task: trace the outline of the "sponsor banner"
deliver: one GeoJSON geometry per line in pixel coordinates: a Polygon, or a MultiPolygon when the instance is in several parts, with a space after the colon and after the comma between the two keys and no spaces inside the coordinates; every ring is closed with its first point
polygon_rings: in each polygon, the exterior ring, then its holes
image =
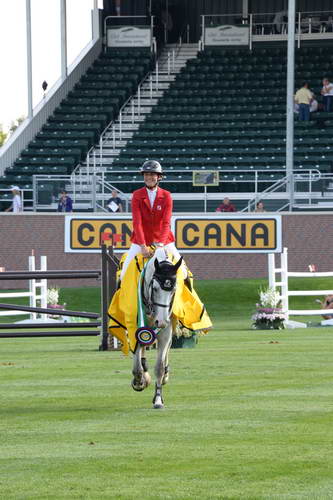
{"type": "Polygon", "coordinates": [[[144,27],[140,28],[135,26],[124,26],[118,27],[108,28],[107,33],[107,47],[151,47],[151,31],[150,27],[144,27]]]}
{"type": "Polygon", "coordinates": [[[65,216],[65,252],[78,252],[82,253],[91,252],[99,252],[101,248],[101,233],[110,233],[120,235],[115,244],[115,251],[122,252],[126,251],[131,244],[130,237],[132,230],[132,220],[130,216],[123,216],[117,215],[117,217],[102,217],[98,216],[94,217],[74,216],[65,216]]]}
{"type": "MultiPolygon", "coordinates": [[[[221,214],[209,216],[173,216],[172,221],[172,229],[175,235],[177,248],[183,253],[269,253],[282,251],[281,222],[281,215],[271,216],[262,215],[238,216],[221,214]]],[[[107,233],[112,233],[115,237],[114,250],[121,253],[128,250],[131,244],[130,237],[132,230],[132,217],[124,215],[114,216],[65,216],[65,252],[74,253],[99,252],[101,248],[101,241],[107,233]]]]}
{"type": "Polygon", "coordinates": [[[175,221],[175,229],[176,243],[177,247],[181,253],[264,253],[281,252],[282,243],[281,240],[281,216],[236,216],[230,215],[199,217],[177,217],[175,221]]]}
{"type": "Polygon", "coordinates": [[[241,26],[225,25],[213,27],[205,27],[205,40],[204,42],[206,46],[236,45],[249,45],[249,27],[246,25],[241,26]]]}

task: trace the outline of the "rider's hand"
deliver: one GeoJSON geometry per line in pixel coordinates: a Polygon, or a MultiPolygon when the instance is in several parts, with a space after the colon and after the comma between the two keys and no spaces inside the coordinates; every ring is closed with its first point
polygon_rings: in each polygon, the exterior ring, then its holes
{"type": "Polygon", "coordinates": [[[151,252],[150,248],[145,245],[141,245],[141,252],[144,258],[149,258],[151,256],[151,252]]]}

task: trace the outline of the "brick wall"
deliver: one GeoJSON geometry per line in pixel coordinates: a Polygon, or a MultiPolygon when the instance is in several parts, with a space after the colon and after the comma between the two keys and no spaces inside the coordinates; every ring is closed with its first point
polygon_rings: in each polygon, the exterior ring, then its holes
{"type": "MultiPolygon", "coordinates": [[[[60,214],[26,214],[22,215],[6,214],[0,214],[0,267],[5,267],[6,271],[28,270],[28,257],[34,248],[37,259],[41,255],[48,255],[48,269],[53,270],[63,269],[74,270],[100,269],[100,258],[99,254],[64,253],[64,216],[60,214]]],[[[319,271],[326,271],[333,270],[333,214],[310,214],[287,214],[282,216],[283,240],[283,245],[289,248],[289,268],[295,271],[306,271],[310,263],[316,264],[319,271]]],[[[261,277],[267,277],[267,254],[185,254],[186,261],[196,277],[202,279],[242,278],[261,277]]],[[[60,280],[56,282],[59,286],[71,286],[96,285],[96,280],[60,280]]],[[[1,281],[0,288],[8,288],[27,287],[25,282],[1,281]]]]}

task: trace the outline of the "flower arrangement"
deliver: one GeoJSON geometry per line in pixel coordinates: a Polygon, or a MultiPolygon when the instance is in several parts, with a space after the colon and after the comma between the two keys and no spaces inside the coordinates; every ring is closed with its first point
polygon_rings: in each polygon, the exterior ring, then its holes
{"type": "MultiPolygon", "coordinates": [[[[53,309],[65,309],[66,304],[59,304],[59,295],[60,289],[56,287],[52,288],[48,288],[47,291],[47,304],[48,308],[53,309]]],[[[59,319],[62,317],[59,315],[50,315],[48,316],[52,319],[59,319]]]]}
{"type": "Polygon", "coordinates": [[[50,306],[54,305],[58,305],[59,297],[59,288],[53,287],[55,288],[48,288],[47,291],[47,304],[50,306]]]}
{"type": "Polygon", "coordinates": [[[281,307],[281,298],[279,292],[272,288],[267,288],[266,290],[262,290],[259,292],[260,298],[259,304],[256,304],[256,313],[252,316],[253,324],[253,329],[284,329],[285,327],[284,322],[286,318],[284,313],[281,307]]]}
{"type": "Polygon", "coordinates": [[[192,336],[196,333],[192,330],[190,330],[182,325],[181,326],[178,322],[174,331],[173,330],[173,335],[178,338],[182,337],[187,338],[193,337],[192,336]]]}

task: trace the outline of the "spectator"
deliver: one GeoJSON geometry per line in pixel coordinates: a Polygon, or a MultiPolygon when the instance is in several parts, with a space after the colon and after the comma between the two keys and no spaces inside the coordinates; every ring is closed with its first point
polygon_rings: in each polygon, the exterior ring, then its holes
{"type": "Polygon", "coordinates": [[[278,12],[277,12],[274,17],[273,21],[275,32],[276,33],[280,33],[285,31],[285,28],[288,21],[288,10],[283,10],[278,12]]]}
{"type": "Polygon", "coordinates": [[[73,204],[72,199],[68,196],[67,191],[63,190],[60,194],[60,199],[59,199],[57,211],[60,212],[72,212],[73,210],[73,204]]]}
{"type": "Polygon", "coordinates": [[[322,84],[323,82],[323,88],[322,86],[321,94],[323,97],[324,107],[324,111],[326,112],[330,112],[332,111],[333,97],[333,85],[329,80],[328,78],[324,78],[322,84]]]}
{"type": "Polygon", "coordinates": [[[266,212],[265,208],[264,207],[264,203],[262,201],[258,201],[256,205],[256,207],[255,212],[259,213],[262,212],[266,212]]]}
{"type": "Polygon", "coordinates": [[[12,202],[11,206],[9,207],[5,210],[6,212],[13,211],[13,213],[18,213],[23,211],[22,202],[20,192],[20,188],[17,186],[11,186],[11,190],[13,195],[12,202]]]}
{"type": "Polygon", "coordinates": [[[225,197],[222,204],[220,205],[216,208],[216,212],[236,212],[236,210],[235,206],[231,203],[229,198],[227,197],[225,197]]]}
{"type": "Polygon", "coordinates": [[[118,212],[122,212],[123,210],[122,205],[122,201],[118,196],[119,193],[115,190],[112,190],[112,196],[107,202],[107,208],[109,212],[114,212],[112,213],[118,212]]]}
{"type": "MultiPolygon", "coordinates": [[[[318,101],[314,98],[314,94],[312,92],[313,98],[313,99],[310,105],[310,114],[314,112],[318,111],[318,101]]],[[[299,113],[299,104],[295,103],[294,111],[295,113],[299,113]]]]}
{"type": "Polygon", "coordinates": [[[295,100],[295,103],[299,105],[299,121],[310,121],[310,105],[313,100],[313,93],[309,90],[309,86],[308,82],[304,82],[301,88],[296,92],[294,100],[295,100]]]}

